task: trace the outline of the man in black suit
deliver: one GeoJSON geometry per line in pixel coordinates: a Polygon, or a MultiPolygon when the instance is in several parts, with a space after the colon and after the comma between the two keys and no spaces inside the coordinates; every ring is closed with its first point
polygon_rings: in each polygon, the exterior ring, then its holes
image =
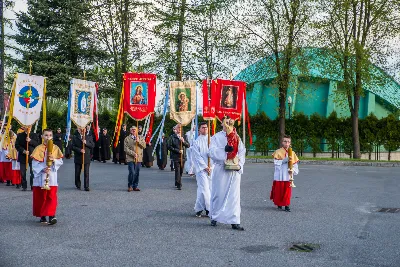
{"type": "Polygon", "coordinates": [[[61,128],[58,128],[56,132],[53,137],[54,143],[56,145],[60,148],[61,152],[63,152],[63,139],[64,137],[62,133],[61,132],[61,128]]]}
{"type": "Polygon", "coordinates": [[[186,160],[186,149],[190,147],[190,145],[184,136],[181,135],[181,125],[179,124],[173,128],[174,134],[169,137],[168,144],[168,149],[171,153],[170,158],[174,162],[175,174],[175,185],[179,191],[182,189],[182,179],[181,181],[183,171],[183,167],[186,160]]]}
{"type": "Polygon", "coordinates": [[[94,147],[94,143],[93,139],[91,135],[84,135],[84,129],[78,129],[75,134],[72,141],[72,149],[74,152],[75,174],[75,184],[77,189],[81,190],[81,181],[80,176],[82,168],[82,164],[84,164],[84,187],[85,191],[90,191],[89,186],[89,170],[91,161],[91,157],[90,152],[94,147]],[[85,149],[83,149],[83,145],[85,145],[85,149]]]}
{"type": "Polygon", "coordinates": [[[126,154],[124,150],[124,142],[125,138],[129,135],[129,133],[126,129],[126,124],[123,124],[120,132],[118,144],[119,144],[119,164],[123,163],[126,165],[127,165],[126,158],[126,154]]]}
{"type": "Polygon", "coordinates": [[[108,129],[104,128],[102,133],[100,137],[100,149],[101,161],[104,163],[111,158],[110,151],[110,138],[107,132],[107,130],[108,129]]]}
{"type": "Polygon", "coordinates": [[[18,152],[18,156],[17,160],[20,164],[20,170],[22,181],[22,190],[25,191],[27,190],[27,183],[26,174],[27,168],[26,163],[26,159],[28,156],[28,162],[30,169],[30,185],[32,190],[34,176],[32,166],[32,160],[30,156],[36,147],[40,144],[40,140],[38,136],[34,133],[30,132],[28,137],[28,130],[30,130],[30,127],[22,127],[24,132],[18,134],[15,145],[16,149],[18,152]],[[28,145],[28,151],[26,149],[28,145]]]}

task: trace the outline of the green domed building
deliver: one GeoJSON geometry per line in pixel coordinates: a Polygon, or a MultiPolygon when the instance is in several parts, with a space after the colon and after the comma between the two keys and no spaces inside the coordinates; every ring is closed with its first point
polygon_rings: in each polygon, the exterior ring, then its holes
{"type": "MultiPolygon", "coordinates": [[[[316,48],[306,48],[302,50],[301,56],[294,59],[291,69],[292,77],[294,77],[290,83],[288,93],[292,100],[292,104],[287,107],[287,115],[290,112],[301,112],[308,116],[312,114],[317,113],[324,117],[328,117],[334,110],[341,117],[349,117],[350,115],[345,93],[341,87],[342,75],[340,64],[328,52],[328,50],[316,48]]],[[[268,117],[275,119],[278,115],[278,86],[274,81],[277,75],[273,63],[273,56],[269,58],[265,58],[258,61],[240,72],[234,79],[245,81],[247,84],[247,101],[250,115],[254,115],[258,112],[265,112],[268,117]]],[[[376,66],[372,66],[369,71],[370,75],[368,81],[363,84],[364,91],[360,100],[359,118],[363,118],[372,113],[379,118],[385,117],[389,114],[400,110],[400,85],[382,70],[376,66]]]]}

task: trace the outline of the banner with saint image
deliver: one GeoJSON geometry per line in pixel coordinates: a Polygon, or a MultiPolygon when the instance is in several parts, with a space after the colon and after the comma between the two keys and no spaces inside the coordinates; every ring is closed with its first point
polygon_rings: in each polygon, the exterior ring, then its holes
{"type": "Polygon", "coordinates": [[[94,113],[94,107],[96,100],[96,92],[97,84],[94,82],[78,79],[71,79],[70,95],[69,104],[70,118],[73,123],[79,128],[83,128],[87,125],[93,121],[94,113]]]}
{"type": "Polygon", "coordinates": [[[226,80],[221,79],[217,79],[216,83],[215,98],[215,109],[216,115],[219,120],[223,120],[224,116],[228,116],[234,120],[240,120],[242,112],[243,106],[243,101],[244,95],[246,88],[246,83],[242,81],[226,80]]]}
{"type": "Polygon", "coordinates": [[[170,118],[183,126],[185,126],[192,122],[192,120],[196,115],[196,81],[170,81],[170,118]]]}

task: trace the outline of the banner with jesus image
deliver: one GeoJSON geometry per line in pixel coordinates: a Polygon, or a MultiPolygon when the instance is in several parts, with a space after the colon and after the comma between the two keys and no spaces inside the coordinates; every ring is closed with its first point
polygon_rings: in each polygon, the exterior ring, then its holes
{"type": "Polygon", "coordinates": [[[188,125],[196,115],[196,81],[170,81],[170,117],[176,122],[182,124],[182,126],[188,125]]]}
{"type": "Polygon", "coordinates": [[[93,121],[94,107],[96,100],[96,91],[97,85],[95,82],[78,79],[72,79],[71,82],[70,97],[69,101],[70,101],[69,107],[70,111],[69,115],[71,120],[76,126],[80,128],[84,128],[93,121]]]}

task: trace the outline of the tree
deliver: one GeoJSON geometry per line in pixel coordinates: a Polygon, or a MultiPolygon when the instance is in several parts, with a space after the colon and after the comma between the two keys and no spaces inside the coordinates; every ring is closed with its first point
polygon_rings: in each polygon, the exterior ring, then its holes
{"type": "Polygon", "coordinates": [[[136,64],[136,70],[140,71],[138,65],[142,56],[145,52],[143,47],[139,47],[140,40],[139,36],[144,34],[141,27],[147,22],[142,20],[143,16],[139,16],[140,12],[145,10],[146,4],[137,1],[127,0],[91,0],[92,12],[95,19],[90,21],[90,25],[93,30],[93,37],[97,39],[100,44],[107,52],[108,57],[100,65],[96,70],[97,76],[101,83],[102,87],[102,91],[107,90],[109,94],[115,97],[119,96],[122,86],[122,73],[130,71],[136,64]]]}
{"type": "Polygon", "coordinates": [[[6,40],[5,31],[5,25],[9,22],[4,16],[4,10],[13,6],[13,2],[11,1],[6,0],[0,2],[0,56],[0,116],[2,117],[4,113],[5,109],[4,104],[5,83],[4,79],[5,73],[5,64],[6,56],[5,51],[6,45],[5,38],[6,40]]]}
{"type": "Polygon", "coordinates": [[[381,126],[383,126],[379,132],[383,141],[384,148],[388,151],[388,159],[390,162],[391,158],[391,152],[394,151],[398,150],[400,147],[400,125],[399,121],[395,118],[393,114],[389,114],[387,117],[382,119],[382,123],[381,126]]]}
{"type": "Polygon", "coordinates": [[[321,152],[321,141],[324,135],[323,128],[324,130],[324,125],[326,125],[325,120],[326,120],[317,113],[315,113],[310,116],[309,122],[309,126],[307,129],[307,142],[309,147],[310,147],[313,154],[313,157],[316,157],[316,153],[321,152]]]}
{"type": "Polygon", "coordinates": [[[334,152],[337,146],[338,140],[340,136],[339,128],[340,122],[335,111],[333,111],[326,120],[326,122],[324,126],[324,137],[325,137],[328,144],[328,149],[332,150],[331,151],[331,157],[334,158],[334,152]]]}
{"type": "Polygon", "coordinates": [[[188,45],[185,47],[189,54],[187,68],[190,76],[200,81],[207,77],[213,79],[219,77],[227,77],[238,64],[241,59],[236,56],[240,46],[241,38],[236,38],[233,27],[231,27],[232,18],[224,13],[224,7],[230,0],[195,0],[189,10],[186,25],[188,38],[188,45]]]}
{"type": "Polygon", "coordinates": [[[354,158],[361,158],[359,134],[359,123],[358,119],[359,115],[360,99],[363,93],[363,86],[374,74],[372,71],[372,60],[382,64],[385,58],[383,52],[388,46],[388,41],[397,36],[400,28],[398,24],[400,3],[398,0],[379,0],[375,1],[367,0],[337,0],[329,1],[319,0],[321,14],[325,14],[318,25],[319,30],[317,37],[331,49],[329,51],[335,61],[332,65],[336,66],[336,62],[339,62],[340,73],[342,72],[343,81],[341,85],[345,93],[348,107],[351,114],[352,124],[352,132],[353,154],[354,158]]]}
{"type": "Polygon", "coordinates": [[[288,122],[286,133],[290,135],[292,139],[292,144],[293,148],[297,151],[300,156],[303,156],[303,152],[307,147],[307,137],[309,133],[309,120],[307,116],[302,113],[294,113],[292,117],[288,122]]]}
{"type": "Polygon", "coordinates": [[[360,139],[361,151],[365,151],[368,152],[369,158],[370,161],[371,159],[371,155],[373,151],[374,147],[374,145],[377,145],[377,139],[378,129],[377,127],[379,119],[373,114],[370,114],[362,120],[360,122],[360,139]]]}
{"type": "MultiPolygon", "coordinates": [[[[18,30],[14,37],[20,48],[18,52],[22,55],[22,59],[15,59],[20,71],[29,72],[29,60],[33,60],[33,74],[42,75],[48,77],[48,95],[50,96],[67,98],[70,79],[74,77],[83,77],[83,69],[91,70],[95,62],[100,60],[104,55],[104,51],[98,48],[96,40],[90,39],[91,34],[91,29],[87,22],[91,16],[88,1],[71,0],[67,1],[59,0],[27,0],[28,7],[27,12],[18,13],[16,25],[18,30]]],[[[90,79],[90,71],[88,75],[90,79]]]]}
{"type": "MultiPolygon", "coordinates": [[[[302,53],[300,47],[305,46],[304,42],[304,38],[313,9],[312,1],[304,0],[250,0],[248,1],[240,1],[233,13],[227,5],[226,9],[235,19],[239,25],[239,30],[246,38],[246,50],[248,50],[252,59],[266,58],[265,68],[270,68],[276,73],[276,77],[273,82],[278,85],[279,112],[278,116],[279,120],[279,140],[281,141],[285,133],[285,122],[287,93],[290,82],[297,78],[292,72],[292,67],[296,64],[295,58],[302,53]]],[[[263,70],[255,70],[256,73],[263,70]]]]}

